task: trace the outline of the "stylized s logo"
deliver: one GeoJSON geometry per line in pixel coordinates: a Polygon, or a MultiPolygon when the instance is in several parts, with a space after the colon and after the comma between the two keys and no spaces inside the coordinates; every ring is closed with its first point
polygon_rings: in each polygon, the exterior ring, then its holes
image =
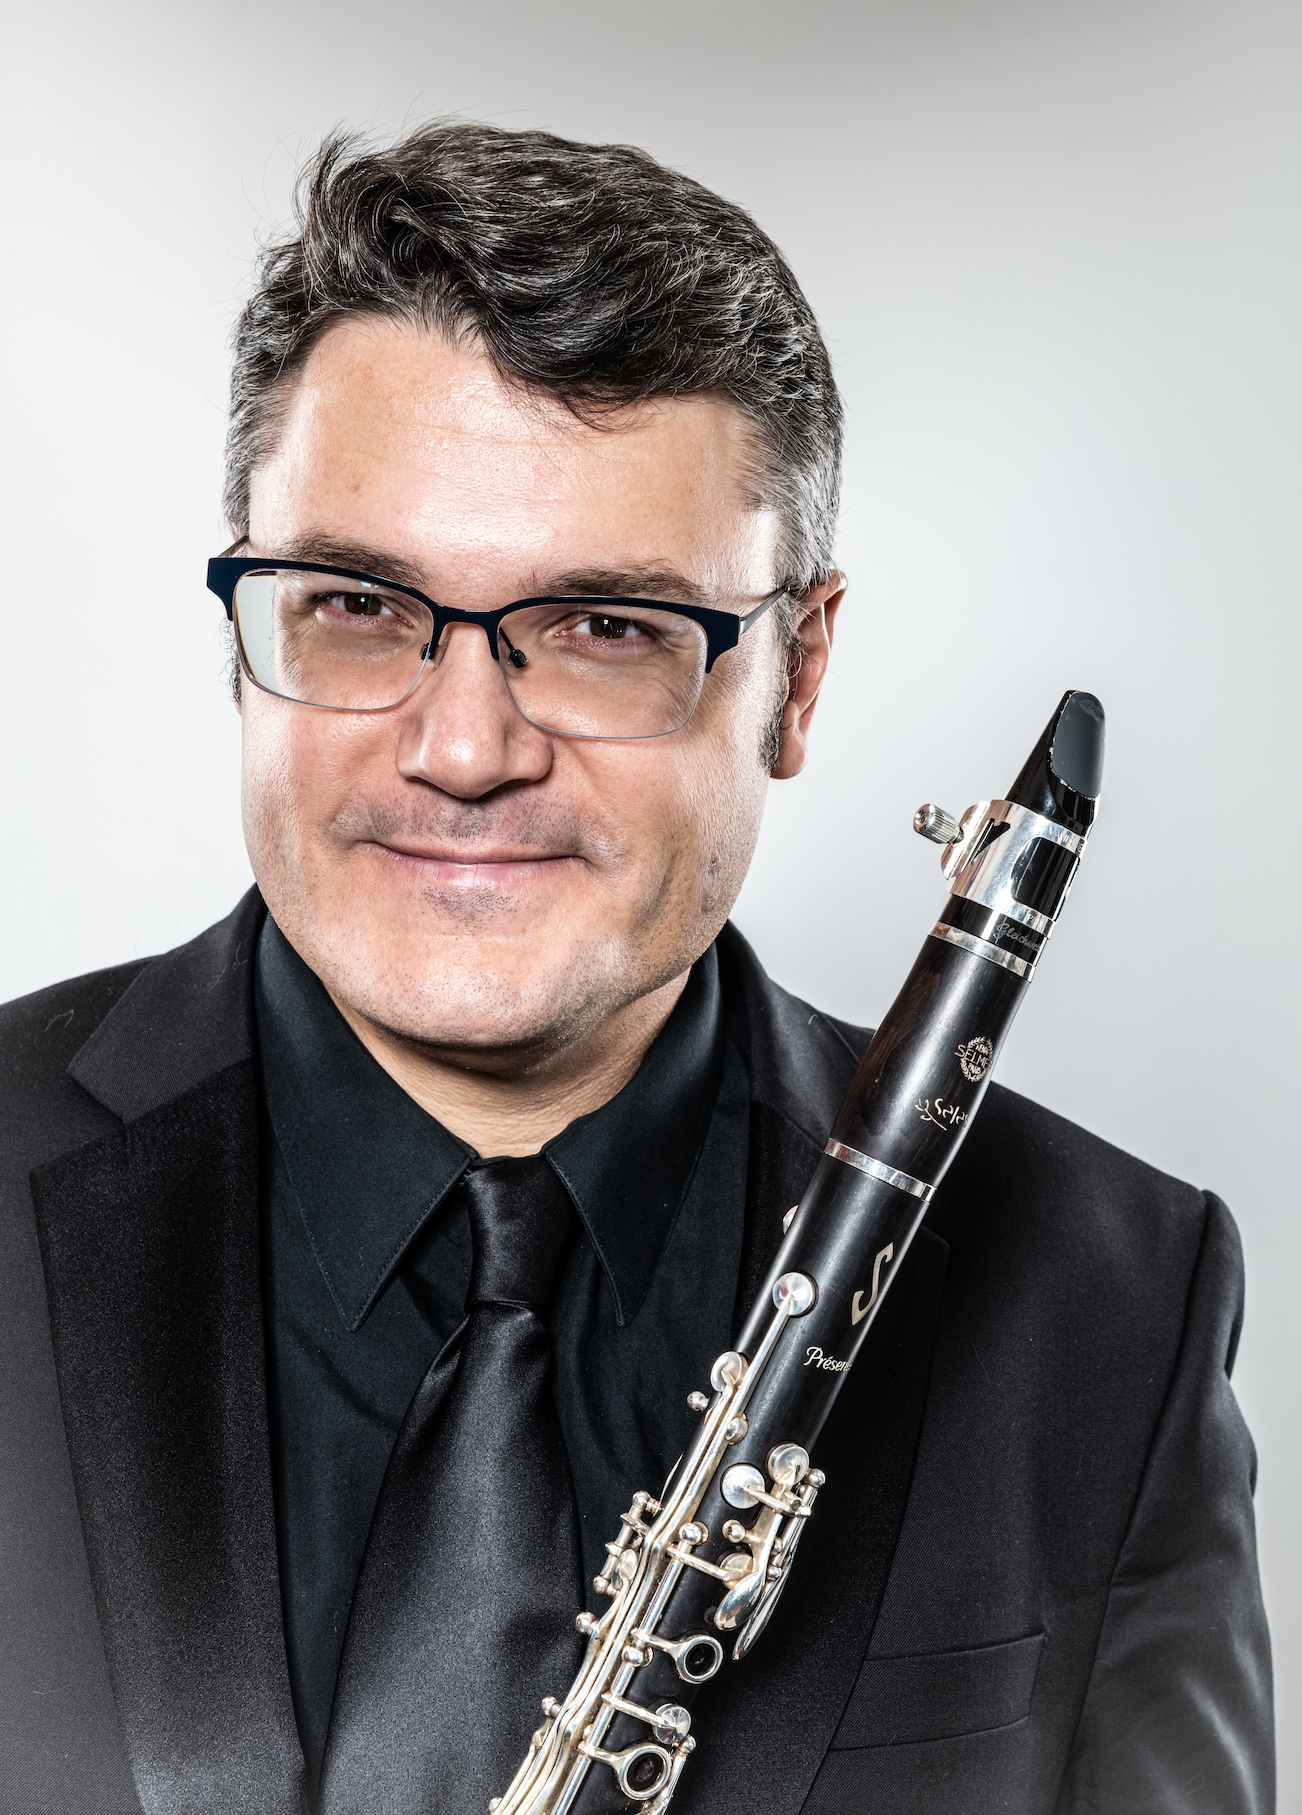
{"type": "Polygon", "coordinates": [[[893,1257],[893,1244],[889,1244],[876,1255],[872,1280],[872,1292],[867,1304],[861,1304],[863,1292],[855,1292],[852,1303],[852,1325],[856,1324],[871,1311],[879,1296],[880,1274],[884,1262],[889,1264],[893,1257]]]}

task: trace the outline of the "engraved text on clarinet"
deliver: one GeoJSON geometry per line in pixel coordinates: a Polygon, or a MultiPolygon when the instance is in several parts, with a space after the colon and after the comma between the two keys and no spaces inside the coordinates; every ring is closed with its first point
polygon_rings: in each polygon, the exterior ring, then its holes
{"type": "Polygon", "coordinates": [[[878,1299],[880,1287],[880,1275],[883,1263],[889,1264],[893,1257],[893,1244],[889,1244],[876,1255],[873,1272],[871,1295],[866,1305],[862,1303],[863,1295],[861,1291],[855,1293],[852,1302],[851,1313],[852,1327],[866,1316],[878,1299]]]}
{"type": "Polygon", "coordinates": [[[933,1099],[918,1099],[914,1106],[924,1121],[947,1130],[961,1126],[968,1118],[968,1112],[937,1097],[933,1099]]]}

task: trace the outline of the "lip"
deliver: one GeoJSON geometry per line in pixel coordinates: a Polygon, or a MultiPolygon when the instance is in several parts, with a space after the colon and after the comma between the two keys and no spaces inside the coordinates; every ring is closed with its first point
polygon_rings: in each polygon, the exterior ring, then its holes
{"type": "Polygon", "coordinates": [[[383,857],[402,866],[427,884],[472,890],[498,889],[508,892],[555,875],[569,866],[584,861],[574,853],[564,852],[523,855],[518,848],[484,847],[468,851],[460,847],[454,855],[446,850],[423,850],[372,840],[369,847],[383,857]]]}

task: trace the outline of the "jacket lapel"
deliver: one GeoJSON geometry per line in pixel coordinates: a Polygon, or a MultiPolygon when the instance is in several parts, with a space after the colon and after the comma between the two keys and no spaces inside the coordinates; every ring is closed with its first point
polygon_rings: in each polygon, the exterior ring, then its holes
{"type": "MultiPolygon", "coordinates": [[[[804,1803],[836,1729],[870,1640],[902,1525],[921,1430],[949,1245],[924,1227],[919,1233],[819,1440],[816,1461],[828,1477],[779,1606],[754,1654],[734,1673],[730,1664],[700,1700],[700,1743],[681,1792],[684,1814],[751,1815],[758,1802],[769,1815],[794,1815],[804,1803]]],[[[740,936],[728,927],[719,947],[745,1002],[749,1026],[752,1102],[746,1238],[737,1319],[743,1320],[780,1240],[782,1218],[803,1191],[869,1035],[818,1015],[771,983],[740,936]]]]}
{"type": "Polygon", "coordinates": [[[133,1772],[145,1815],[185,1815],[197,1808],[221,1808],[224,1815],[287,1815],[302,1808],[303,1764],[291,1706],[283,1645],[268,1441],[258,1245],[258,1097],[248,966],[263,908],[254,895],[202,938],[146,967],[71,1064],[71,1076],[123,1120],[122,1129],[38,1169],[32,1178],[64,1422],[107,1660],[133,1772]]]}

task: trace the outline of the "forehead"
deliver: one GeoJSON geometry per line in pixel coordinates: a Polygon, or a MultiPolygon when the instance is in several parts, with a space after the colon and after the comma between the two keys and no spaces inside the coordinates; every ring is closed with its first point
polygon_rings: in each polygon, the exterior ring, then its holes
{"type": "Polygon", "coordinates": [[[252,480],[252,529],[259,544],[312,528],[346,533],[373,547],[401,546],[428,567],[492,558],[539,571],[580,558],[633,563],[673,559],[709,582],[764,586],[777,534],[769,511],[757,508],[748,488],[750,441],[745,421],[729,402],[709,396],[662,400],[613,413],[596,426],[581,422],[553,398],[505,383],[474,347],[455,347],[411,327],[360,319],[333,328],[314,348],[292,390],[275,450],[252,480]]]}

